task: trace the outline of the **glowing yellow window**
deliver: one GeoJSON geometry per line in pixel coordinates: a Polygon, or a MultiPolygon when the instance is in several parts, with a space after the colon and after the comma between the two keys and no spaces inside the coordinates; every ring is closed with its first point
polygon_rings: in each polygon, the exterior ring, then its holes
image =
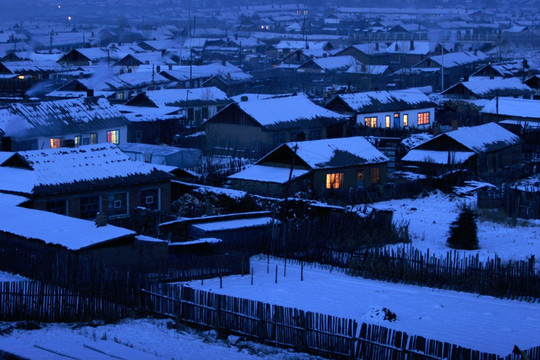
{"type": "Polygon", "coordinates": [[[110,143],[119,144],[119,130],[113,130],[107,132],[107,142],[110,143]]]}
{"type": "Polygon", "coordinates": [[[61,139],[57,138],[51,138],[50,141],[50,147],[53,149],[60,148],[61,146],[61,139]]]}
{"type": "Polygon", "coordinates": [[[390,123],[391,118],[390,115],[387,115],[385,118],[385,124],[386,128],[389,128],[391,126],[390,123]]]}
{"type": "Polygon", "coordinates": [[[403,117],[403,125],[404,127],[408,126],[408,114],[404,114],[403,117]]]}
{"type": "Polygon", "coordinates": [[[376,128],[377,126],[377,118],[376,116],[374,117],[365,117],[365,125],[369,127],[376,128]]]}
{"type": "Polygon", "coordinates": [[[343,185],[344,173],[330,173],[326,175],[326,188],[329,189],[336,189],[343,188],[343,185]]]}

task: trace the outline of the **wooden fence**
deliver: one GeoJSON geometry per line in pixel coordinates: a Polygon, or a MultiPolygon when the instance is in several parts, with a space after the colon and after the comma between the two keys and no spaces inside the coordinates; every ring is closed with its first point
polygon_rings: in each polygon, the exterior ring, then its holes
{"type": "Polygon", "coordinates": [[[22,281],[18,282],[0,282],[0,321],[24,321],[57,322],[89,321],[96,319],[119,319],[133,314],[132,310],[127,306],[115,303],[103,298],[82,295],[61,287],[32,281],[22,281]]]}
{"type": "Polygon", "coordinates": [[[506,211],[510,217],[530,219],[531,218],[536,219],[540,219],[540,193],[531,187],[530,191],[525,191],[509,188],[503,188],[496,190],[482,190],[478,192],[477,206],[480,208],[497,209],[501,209],[506,211]]]}
{"type": "MultiPolygon", "coordinates": [[[[521,360],[521,355],[511,354],[505,357],[462,347],[457,345],[437,341],[376,325],[364,324],[359,325],[355,320],[342,318],[235,297],[217,294],[180,285],[159,284],[154,286],[148,291],[144,290],[146,308],[158,314],[170,316],[182,321],[244,336],[254,340],[334,359],[370,359],[375,360],[398,359],[425,360],[449,359],[464,360],[521,360]]],[[[540,346],[525,351],[532,360],[540,357],[540,346]]]]}

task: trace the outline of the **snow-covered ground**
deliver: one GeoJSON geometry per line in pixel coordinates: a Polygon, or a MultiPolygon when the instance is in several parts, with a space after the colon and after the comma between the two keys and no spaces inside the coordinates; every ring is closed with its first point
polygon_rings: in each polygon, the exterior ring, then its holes
{"type": "Polygon", "coordinates": [[[219,279],[205,280],[203,284],[199,281],[190,282],[189,286],[204,290],[332,315],[355,319],[359,322],[373,323],[408,332],[411,335],[419,335],[429,338],[457,344],[466,347],[502,355],[510,354],[515,344],[524,349],[540,345],[540,304],[498,299],[493,297],[364,279],[318,268],[304,268],[304,281],[300,281],[300,269],[298,265],[288,264],[284,278],[284,260],[270,260],[270,271],[268,275],[266,258],[252,258],[252,266],[254,270],[254,286],[250,285],[250,276],[231,276],[223,278],[223,288],[220,290],[219,279]],[[397,320],[393,322],[383,320],[382,308],[386,308],[397,314],[397,320]],[[275,268],[278,264],[278,284],[275,283],[275,268]]]}
{"type": "Polygon", "coordinates": [[[221,340],[216,338],[216,332],[210,331],[201,333],[189,328],[176,329],[168,328],[167,323],[171,320],[140,319],[136,320],[124,320],[117,324],[94,327],[86,326],[79,327],[74,324],[49,324],[38,330],[21,330],[15,329],[2,335],[2,330],[12,325],[8,323],[0,324],[0,349],[23,357],[30,360],[64,360],[68,357],[74,359],[90,359],[94,360],[115,358],[122,359],[153,360],[157,359],[178,360],[197,360],[204,359],[227,360],[231,359],[246,360],[264,359],[277,360],[320,359],[320,358],[241,340],[234,336],[221,340]]]}
{"type": "Polygon", "coordinates": [[[0,271],[0,282],[11,282],[24,281],[28,281],[30,280],[26,278],[19,275],[15,275],[10,273],[0,271]]]}
{"type": "MultiPolygon", "coordinates": [[[[390,210],[394,212],[394,223],[408,222],[413,246],[422,251],[429,249],[430,253],[444,255],[451,249],[446,245],[450,223],[456,219],[459,213],[459,206],[464,203],[476,205],[476,196],[459,197],[452,195],[447,195],[437,191],[424,198],[392,200],[373,204],[373,208],[390,210]]],[[[495,254],[504,260],[524,260],[534,254],[538,262],[540,258],[540,220],[519,221],[518,226],[512,227],[508,225],[478,220],[478,226],[479,250],[471,251],[461,251],[465,254],[472,255],[479,254],[481,259],[494,258],[495,254]],[[527,226],[521,226],[523,222],[527,226]]]]}

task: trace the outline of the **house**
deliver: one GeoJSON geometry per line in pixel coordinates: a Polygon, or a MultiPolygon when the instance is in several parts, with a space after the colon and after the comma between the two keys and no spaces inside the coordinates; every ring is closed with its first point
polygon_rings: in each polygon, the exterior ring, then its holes
{"type": "Polygon", "coordinates": [[[251,79],[252,76],[244,72],[240,68],[229,63],[225,62],[226,63],[212,63],[204,65],[180,66],[170,66],[167,70],[163,70],[159,73],[170,80],[178,83],[177,88],[200,88],[206,81],[215,76],[224,76],[226,79],[239,81],[251,79]]]}
{"type": "Polygon", "coordinates": [[[399,129],[408,127],[426,129],[433,125],[435,113],[435,104],[423,93],[419,89],[411,88],[411,89],[387,91],[374,91],[345,94],[339,94],[330,99],[325,106],[328,109],[355,117],[357,125],[363,125],[375,128],[390,128],[399,129]]]}
{"type": "Polygon", "coordinates": [[[387,45],[384,43],[374,42],[376,43],[371,43],[357,44],[349,46],[333,55],[338,56],[343,56],[348,55],[352,56],[364,64],[371,65],[387,65],[386,51],[387,45]]]}
{"type": "Polygon", "coordinates": [[[205,123],[207,146],[214,149],[242,150],[250,152],[257,156],[285,142],[297,140],[310,140],[339,137],[344,136],[348,117],[326,109],[313,103],[304,94],[253,100],[243,96],[243,101],[229,105],[205,123]]]}
{"type": "Polygon", "coordinates": [[[267,196],[282,197],[302,192],[313,198],[318,198],[337,195],[345,195],[368,189],[376,189],[387,182],[387,170],[388,158],[363,137],[350,137],[346,138],[328,139],[288,143],[280,145],[251,166],[240,172],[229,176],[232,188],[267,196]]]}
{"type": "Polygon", "coordinates": [[[326,57],[318,58],[314,58],[307,61],[301,65],[296,69],[297,72],[306,73],[328,73],[345,72],[351,68],[357,68],[363,66],[360,62],[353,57],[349,55],[343,56],[326,57]]]}
{"type": "Polygon", "coordinates": [[[95,219],[99,213],[104,215],[109,223],[121,226],[135,228],[139,225],[134,221],[139,207],[156,214],[168,213],[170,208],[170,175],[157,169],[153,165],[135,161],[113,144],[83,145],[77,148],[66,148],[35,150],[13,153],[0,163],[0,192],[10,193],[30,198],[29,207],[82,219],[95,219]]]}
{"type": "Polygon", "coordinates": [[[493,99],[482,108],[481,113],[486,119],[496,121],[507,120],[505,119],[516,120],[522,122],[536,123],[540,124],[540,100],[523,99],[507,97],[501,97],[493,99]]]}
{"type": "Polygon", "coordinates": [[[490,63],[482,67],[478,70],[470,75],[473,77],[487,77],[491,78],[496,77],[502,77],[506,78],[513,77],[523,77],[529,70],[529,66],[527,60],[523,59],[524,60],[516,60],[493,63],[490,63]]]}
{"type": "Polygon", "coordinates": [[[448,98],[459,99],[468,99],[472,100],[479,99],[492,99],[498,96],[501,97],[505,96],[524,98],[530,98],[534,92],[531,88],[521,82],[521,80],[517,78],[503,78],[497,77],[493,78],[479,77],[471,77],[468,81],[464,81],[456,84],[443,91],[441,94],[448,98]]]}
{"type": "Polygon", "coordinates": [[[59,73],[64,70],[62,66],[53,61],[40,61],[24,60],[22,61],[4,61],[0,63],[0,94],[15,96],[21,96],[28,90],[38,82],[51,78],[53,74],[59,73]]]}
{"type": "Polygon", "coordinates": [[[194,245],[191,241],[207,242],[211,239],[220,240],[213,243],[217,245],[221,243],[226,246],[230,247],[233,243],[244,242],[261,242],[264,237],[270,230],[272,225],[275,221],[270,212],[264,211],[254,212],[207,216],[195,218],[184,218],[160,224],[160,232],[166,235],[171,244],[180,245],[194,245]]]}
{"type": "Polygon", "coordinates": [[[431,175],[439,175],[457,169],[467,169],[477,176],[485,180],[499,182],[503,181],[509,177],[516,177],[519,173],[521,162],[521,138],[496,123],[486,123],[486,124],[473,127],[465,127],[439,135],[411,149],[402,159],[402,163],[413,166],[418,166],[421,172],[431,175]]]}
{"type": "Polygon", "coordinates": [[[118,266],[155,266],[167,260],[167,243],[158,239],[137,235],[134,231],[107,224],[100,226],[96,226],[95,222],[66,216],[46,211],[31,209],[24,206],[28,199],[24,197],[8,194],[0,193],[0,201],[2,205],[0,209],[0,249],[18,249],[20,256],[35,257],[45,253],[49,254],[64,250],[74,253],[93,261],[113,267],[118,266]]]}
{"type": "Polygon", "coordinates": [[[71,50],[60,58],[57,62],[62,65],[67,66],[79,66],[94,65],[100,62],[111,64],[117,61],[126,55],[114,47],[108,48],[80,48],[71,50]]]}
{"type": "Polygon", "coordinates": [[[134,160],[159,165],[163,165],[187,169],[192,168],[200,168],[202,164],[202,154],[200,150],[188,148],[180,148],[172,146],[162,145],[156,145],[136,143],[127,143],[119,146],[121,150],[134,160]]]}
{"type": "MultiPolygon", "coordinates": [[[[121,108],[123,112],[129,111],[136,114],[141,110],[151,112],[150,108],[158,110],[159,113],[176,114],[176,119],[178,123],[184,126],[198,126],[213,116],[219,111],[232,102],[223,91],[215,87],[202,87],[204,88],[181,89],[168,89],[149,91],[144,92],[137,95],[131,99],[121,108]]],[[[131,142],[148,142],[139,140],[137,135],[131,142]]],[[[144,129],[139,130],[144,131],[144,129]]]]}
{"type": "Polygon", "coordinates": [[[0,128],[3,133],[3,150],[31,150],[57,148],[64,146],[76,146],[109,142],[110,143],[118,144],[127,142],[128,121],[107,99],[99,97],[87,97],[81,98],[53,101],[21,103],[12,103],[0,110],[0,128]]]}

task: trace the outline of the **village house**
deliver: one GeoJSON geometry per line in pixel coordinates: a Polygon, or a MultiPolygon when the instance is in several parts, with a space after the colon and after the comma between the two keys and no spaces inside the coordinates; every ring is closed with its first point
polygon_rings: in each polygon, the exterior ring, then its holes
{"type": "Polygon", "coordinates": [[[157,144],[162,143],[171,144],[175,142],[175,137],[188,127],[195,127],[199,126],[227,105],[233,102],[220,89],[213,87],[206,88],[180,89],[168,89],[149,91],[138,94],[123,105],[116,106],[122,112],[130,122],[130,128],[128,138],[130,142],[139,143],[157,144]]]}
{"type": "Polygon", "coordinates": [[[484,180],[499,183],[510,178],[515,178],[519,175],[521,163],[521,138],[496,123],[488,123],[480,126],[461,128],[441,134],[411,149],[402,159],[403,164],[410,166],[416,166],[422,173],[430,175],[439,175],[456,170],[467,170],[484,180]]]}
{"type": "Polygon", "coordinates": [[[10,96],[20,96],[22,95],[33,86],[39,82],[54,77],[54,74],[60,73],[64,70],[62,66],[53,61],[40,61],[25,60],[21,61],[4,61],[0,63],[0,94],[10,96]]]}
{"type": "Polygon", "coordinates": [[[305,193],[308,197],[317,198],[333,196],[342,197],[365,191],[381,191],[380,186],[386,184],[388,158],[377,149],[363,137],[350,137],[346,138],[327,139],[299,142],[290,142],[279,146],[260,159],[253,165],[238,173],[229,176],[232,188],[266,196],[280,197],[292,195],[299,192],[305,193]]]}
{"type": "Polygon", "coordinates": [[[95,222],[61,215],[47,211],[26,208],[27,198],[9,194],[0,193],[0,201],[3,205],[0,209],[0,243],[4,248],[19,249],[21,256],[35,257],[45,253],[55,253],[60,252],[64,249],[95,262],[105,264],[112,267],[121,266],[153,266],[167,260],[167,242],[146,236],[137,235],[134,231],[107,224],[96,226],[95,222]]]}
{"type": "Polygon", "coordinates": [[[170,175],[157,169],[153,165],[132,160],[114,144],[98,144],[71,148],[47,149],[4,154],[0,167],[0,192],[16,194],[30,198],[29,208],[43,210],[82,219],[95,219],[100,216],[105,217],[105,221],[120,226],[134,228],[141,225],[135,222],[137,208],[144,208],[148,211],[158,214],[168,213],[170,208],[170,175]]]}
{"type": "Polygon", "coordinates": [[[488,99],[490,100],[496,97],[503,97],[528,98],[532,97],[534,91],[517,78],[505,78],[497,77],[493,78],[481,77],[471,77],[468,81],[464,81],[456,84],[443,91],[441,94],[448,98],[457,99],[466,99],[470,100],[483,99],[488,99]]]}
{"type": "Polygon", "coordinates": [[[396,129],[407,128],[414,128],[427,129],[432,126],[435,120],[435,104],[423,93],[419,89],[411,88],[411,89],[387,91],[375,91],[345,94],[338,94],[328,101],[325,107],[331,110],[351,116],[355,117],[357,125],[362,125],[374,128],[392,128],[396,129]]]}
{"type": "Polygon", "coordinates": [[[21,103],[12,103],[0,110],[0,129],[2,133],[2,149],[14,151],[59,148],[65,146],[75,147],[88,144],[109,143],[118,144],[127,142],[128,126],[129,122],[107,99],[100,97],[86,97],[64,100],[21,103]]]}
{"type": "Polygon", "coordinates": [[[344,136],[349,118],[345,116],[326,109],[313,103],[303,94],[294,95],[255,100],[250,100],[247,96],[243,96],[240,102],[231,104],[211,118],[205,124],[207,146],[215,151],[246,151],[251,156],[258,156],[285,142],[299,140],[310,140],[340,137],[344,136]]]}

